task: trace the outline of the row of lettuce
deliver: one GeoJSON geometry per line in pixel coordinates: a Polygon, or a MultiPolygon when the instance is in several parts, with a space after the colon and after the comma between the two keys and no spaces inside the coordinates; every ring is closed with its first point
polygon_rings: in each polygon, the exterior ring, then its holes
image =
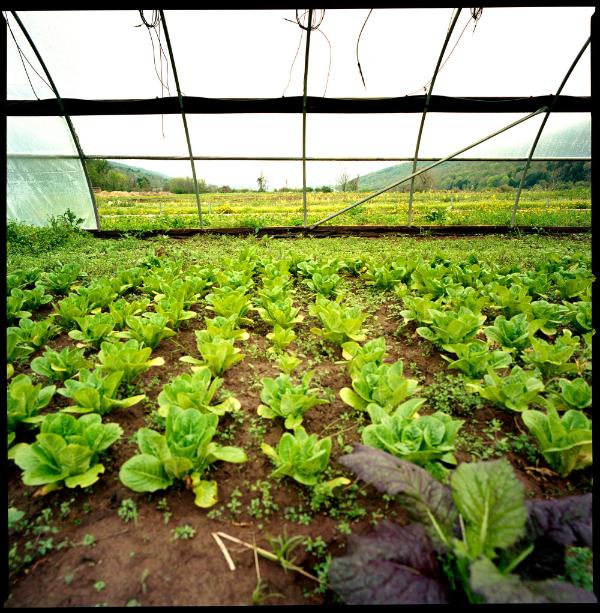
{"type": "MultiPolygon", "coordinates": [[[[165,362],[151,356],[153,350],[199,315],[191,306],[200,303],[215,314],[195,333],[197,354],[180,358],[192,368],[164,385],[157,399],[165,431],[141,427],[134,436],[140,451],[119,468],[122,483],[136,492],[154,492],[181,480],[195,494],[195,504],[206,509],[217,502],[217,482],[205,478],[208,467],[216,461],[245,462],[245,450],[215,442],[220,416],[241,410],[239,401],[226,391],[218,395],[225,371],[245,358],[239,345],[248,339],[253,312],[270,327],[268,352],[281,372],[277,377],[263,377],[258,416],[282,420],[285,431],[276,446],[260,445],[275,466],[273,477],[287,476],[327,497],[350,480],[344,477],[323,481],[330,457],[332,440],[307,433],[302,425],[304,413],[326,401],[318,386],[311,387],[312,371],[294,375],[302,360],[290,349],[304,317],[295,302],[295,286],[302,284],[315,296],[307,311],[317,325],[309,329],[326,344],[340,347],[350,384],[339,391],[342,402],[369,416],[370,422],[361,432],[365,448],[395,457],[401,466],[424,467],[429,490],[472,470],[466,465],[453,469],[456,436],[464,422],[441,411],[421,415],[418,411],[425,402],[418,381],[404,376],[402,359],[390,364],[384,336],[367,340],[364,312],[347,298],[343,275],[356,277],[401,303],[402,326],[417,325],[416,332],[437,347],[450,367],[467,379],[469,388],[497,406],[520,414],[549,466],[563,476],[592,464],[591,410],[591,276],[589,263],[583,257],[550,255],[531,270],[482,263],[474,255],[457,262],[438,255],[429,261],[398,256],[380,261],[358,258],[319,260],[294,253],[277,261],[260,257],[257,247],[246,247],[237,258],[223,258],[220,269],[182,264],[183,259],[147,257],[136,266],[88,283],[76,264],[50,272],[16,271],[7,276],[7,319],[16,324],[7,329],[8,421],[9,457],[23,470],[23,482],[47,492],[60,487],[86,487],[96,482],[104,469],[99,458],[123,433],[118,423],[104,422],[102,417],[117,407],[130,407],[144,400],[145,394],[131,394],[142,373],[165,362]],[[24,374],[14,375],[14,365],[24,366],[31,355],[64,330],[77,345],[57,351],[48,348],[28,365],[48,386],[24,374]],[[45,412],[56,392],[73,404],[53,413],[45,412]],[[24,428],[39,429],[33,444],[18,440],[24,428]],[[53,314],[34,321],[33,312],[52,302],[53,314]]],[[[512,484],[511,499],[519,499],[521,511],[510,538],[448,548],[460,561],[460,576],[470,601],[482,596],[471,593],[472,564],[494,560],[496,548],[512,546],[523,534],[528,517],[522,493],[509,465],[490,463],[488,468],[472,468],[485,477],[487,502],[496,480],[512,484]]],[[[344,579],[332,572],[337,591],[353,602],[344,579]]],[[[458,504],[461,521],[484,520],[478,513],[470,514],[458,504]]],[[[451,540],[428,513],[446,546],[451,540]]],[[[391,494],[403,491],[388,483],[382,491],[391,494]]],[[[347,465],[361,475],[351,460],[347,465]]]]}

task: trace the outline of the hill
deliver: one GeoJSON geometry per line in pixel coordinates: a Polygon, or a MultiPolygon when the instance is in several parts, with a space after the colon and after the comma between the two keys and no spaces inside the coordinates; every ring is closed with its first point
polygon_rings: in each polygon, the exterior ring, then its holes
{"type": "Polygon", "coordinates": [[[93,187],[109,191],[133,191],[168,190],[171,178],[164,174],[120,163],[101,160],[88,160],[86,164],[90,178],[93,187]]]}
{"type": "MultiPolygon", "coordinates": [[[[468,189],[513,188],[519,185],[524,162],[482,162],[448,161],[421,175],[415,181],[417,189],[468,189]]],[[[568,185],[582,181],[589,182],[591,178],[591,162],[577,162],[560,161],[556,162],[532,162],[525,181],[525,188],[537,185],[550,188],[568,185]]],[[[591,146],[589,124],[584,121],[544,135],[536,151],[536,155],[544,156],[561,155],[583,156],[590,154],[591,146]]],[[[359,177],[359,190],[364,191],[373,191],[391,184],[411,174],[412,162],[405,162],[359,177]]],[[[530,143],[516,142],[508,146],[487,148],[485,156],[524,156],[523,151],[528,152],[530,143]]],[[[395,189],[402,191],[410,190],[410,180],[395,189]]],[[[423,162],[417,165],[418,170],[431,164],[423,162]]]]}

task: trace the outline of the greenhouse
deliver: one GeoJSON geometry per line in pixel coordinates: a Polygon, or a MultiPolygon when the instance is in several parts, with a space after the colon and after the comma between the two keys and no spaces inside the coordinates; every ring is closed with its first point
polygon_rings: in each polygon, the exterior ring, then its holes
{"type": "Polygon", "coordinates": [[[8,561],[4,607],[546,603],[594,602],[592,527],[592,314],[591,199],[593,6],[559,7],[377,8],[3,11],[7,65],[6,118],[8,561]]]}

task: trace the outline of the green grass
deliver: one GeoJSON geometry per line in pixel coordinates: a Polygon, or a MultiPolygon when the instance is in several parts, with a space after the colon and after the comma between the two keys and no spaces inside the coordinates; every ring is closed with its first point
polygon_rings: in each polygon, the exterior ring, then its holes
{"type": "MultiPolygon", "coordinates": [[[[209,227],[234,227],[299,226],[303,225],[302,195],[297,192],[243,192],[201,194],[203,224],[209,227]]],[[[102,228],[123,230],[198,227],[199,223],[195,196],[191,194],[127,194],[119,192],[97,194],[97,200],[102,228]]],[[[508,225],[511,219],[515,195],[513,191],[485,191],[475,192],[425,191],[416,193],[413,202],[413,225],[508,225]]],[[[589,226],[591,222],[591,198],[589,189],[578,188],[558,191],[528,190],[522,193],[516,218],[516,224],[533,226],[556,225],[589,226]]],[[[403,225],[407,223],[408,207],[408,194],[403,192],[387,192],[347,212],[327,223],[338,225],[403,225]]],[[[365,197],[367,193],[330,193],[310,192],[307,198],[307,223],[311,224],[365,197]]]]}

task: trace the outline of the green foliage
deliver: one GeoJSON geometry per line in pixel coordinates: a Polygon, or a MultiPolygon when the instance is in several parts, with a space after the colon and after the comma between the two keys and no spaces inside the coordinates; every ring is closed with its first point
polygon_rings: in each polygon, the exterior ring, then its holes
{"type": "Polygon", "coordinates": [[[56,270],[44,273],[43,278],[43,283],[50,292],[57,295],[66,295],[71,288],[76,284],[79,278],[86,275],[81,270],[81,266],[75,263],[65,264],[66,265],[59,264],[56,270]]]}
{"type": "Polygon", "coordinates": [[[53,397],[56,390],[56,385],[45,386],[44,388],[42,384],[33,384],[31,379],[28,375],[20,374],[13,378],[7,389],[7,431],[14,434],[20,423],[33,424],[37,424],[44,418],[40,415],[40,411],[49,404],[53,397]]]}
{"type": "Polygon", "coordinates": [[[326,298],[338,295],[338,287],[341,277],[336,273],[327,274],[316,270],[312,275],[310,279],[303,280],[303,284],[307,286],[311,291],[326,298]]]}
{"type": "Polygon", "coordinates": [[[132,339],[124,343],[117,343],[103,342],[97,357],[100,364],[99,368],[100,372],[109,374],[116,372],[122,372],[121,384],[126,385],[130,383],[140,375],[151,367],[164,365],[164,358],[160,357],[149,359],[152,352],[152,348],[143,346],[139,341],[132,339]]]}
{"type": "Polygon", "coordinates": [[[487,316],[480,313],[474,313],[466,307],[461,306],[457,312],[453,311],[442,311],[431,309],[429,312],[432,322],[428,327],[417,327],[417,333],[447,351],[454,352],[454,344],[461,344],[473,340],[487,316]]]}
{"type": "Polygon", "coordinates": [[[535,321],[528,321],[526,313],[520,313],[508,319],[503,315],[496,317],[492,326],[488,326],[483,328],[485,334],[488,339],[496,342],[505,350],[509,352],[521,351],[531,345],[533,336],[538,328],[538,323],[535,321]]]}
{"type": "Polygon", "coordinates": [[[22,340],[21,334],[13,328],[8,327],[6,333],[7,363],[11,364],[15,362],[22,362],[30,354],[36,350],[33,347],[24,343],[22,340]]]}
{"type": "Polygon", "coordinates": [[[345,342],[350,341],[362,341],[367,338],[361,326],[367,317],[359,307],[346,307],[337,302],[329,300],[317,294],[315,303],[309,305],[309,311],[312,316],[318,317],[323,327],[321,330],[315,327],[311,328],[311,332],[334,344],[341,345],[345,342]]]}
{"type": "Polygon", "coordinates": [[[210,404],[223,383],[223,379],[217,377],[211,380],[211,373],[209,367],[203,366],[192,374],[184,374],[180,375],[164,386],[157,399],[160,406],[158,412],[162,417],[167,417],[171,406],[177,406],[183,409],[193,408],[203,413],[209,412],[221,416],[229,412],[234,412],[240,409],[240,403],[235,397],[229,397],[217,404],[210,404]]]}
{"type": "Polygon", "coordinates": [[[532,343],[531,347],[525,348],[522,353],[522,358],[524,363],[538,369],[544,378],[550,378],[565,373],[577,371],[577,366],[569,361],[579,346],[579,337],[572,337],[570,330],[565,329],[562,335],[557,337],[553,343],[540,338],[531,338],[532,343]]]}
{"type": "Polygon", "coordinates": [[[318,398],[319,388],[310,388],[310,382],[314,374],[312,371],[307,371],[303,376],[299,384],[295,384],[291,376],[284,373],[275,378],[265,377],[261,380],[263,386],[261,391],[260,398],[262,402],[258,408],[258,415],[270,419],[277,417],[283,418],[285,428],[292,430],[301,425],[303,414],[314,406],[327,403],[326,399],[318,398]]]}
{"type": "Polygon", "coordinates": [[[52,316],[44,319],[36,321],[26,318],[20,319],[18,327],[9,327],[6,333],[13,333],[17,335],[18,339],[17,343],[23,345],[27,345],[37,349],[41,347],[51,339],[58,335],[60,331],[60,327],[55,325],[52,316]]]}
{"type": "Polygon", "coordinates": [[[352,381],[352,389],[345,387],[340,390],[339,395],[344,402],[354,408],[361,411],[368,410],[369,404],[376,404],[389,412],[398,407],[401,403],[420,389],[416,379],[410,379],[403,376],[403,363],[401,359],[392,364],[378,364],[374,361],[366,363],[352,381]]]}
{"type": "Polygon", "coordinates": [[[46,416],[42,422],[35,442],[31,444],[21,443],[14,446],[10,453],[10,457],[23,471],[22,480],[26,485],[37,486],[45,486],[43,491],[51,491],[64,485],[69,488],[80,487],[89,487],[99,479],[99,475],[104,471],[104,466],[98,462],[99,455],[110,447],[123,433],[122,428],[116,423],[103,424],[99,415],[94,414],[82,416],[78,419],[63,413],[54,413],[46,416]]]}
{"type": "Polygon", "coordinates": [[[437,461],[455,465],[456,460],[453,454],[456,436],[464,421],[452,419],[448,414],[438,411],[430,415],[419,416],[417,411],[426,399],[414,398],[401,404],[391,413],[376,405],[370,405],[368,411],[373,423],[365,427],[362,433],[362,442],[367,445],[382,449],[387,452],[436,472],[436,468],[430,465],[437,461]]]}
{"type": "Polygon", "coordinates": [[[592,307],[591,301],[582,300],[575,302],[570,302],[564,301],[563,304],[568,310],[566,317],[570,325],[578,332],[590,332],[593,330],[592,307]]]}
{"type": "Polygon", "coordinates": [[[245,317],[251,307],[251,303],[250,296],[245,293],[245,289],[234,289],[228,286],[224,286],[207,295],[205,298],[207,305],[206,309],[213,310],[216,315],[227,317],[234,315],[239,325],[252,323],[250,319],[245,317]]]}
{"type": "Polygon", "coordinates": [[[211,342],[217,337],[228,340],[232,339],[236,341],[246,341],[249,337],[249,333],[243,329],[238,327],[238,320],[237,315],[233,314],[227,317],[219,315],[211,319],[205,318],[206,330],[196,330],[195,335],[198,343],[211,342]]]}
{"type": "Polygon", "coordinates": [[[284,328],[278,325],[275,325],[272,332],[268,333],[265,337],[273,342],[273,348],[276,350],[284,350],[289,344],[295,340],[296,334],[292,328],[284,328]]]}
{"type": "Polygon", "coordinates": [[[40,356],[33,359],[30,365],[31,369],[36,373],[47,378],[50,381],[62,381],[74,377],[81,369],[90,367],[93,363],[84,357],[84,349],[71,348],[65,347],[59,352],[47,347],[45,352],[40,356]]]}
{"type": "Polygon", "coordinates": [[[543,456],[550,466],[564,478],[573,471],[582,469],[592,465],[592,429],[591,422],[581,411],[569,409],[560,417],[554,407],[549,403],[546,413],[535,410],[527,410],[522,413],[523,421],[537,441],[543,456]]]}
{"type": "Polygon", "coordinates": [[[494,308],[500,308],[506,317],[511,318],[516,315],[527,311],[532,298],[529,294],[527,287],[518,283],[514,283],[507,287],[495,281],[486,291],[493,303],[494,308]]]}
{"type": "Polygon", "coordinates": [[[99,278],[87,286],[80,286],[76,288],[76,292],[81,296],[85,296],[92,310],[101,309],[107,307],[118,297],[120,287],[118,279],[99,278]]]}
{"type": "Polygon", "coordinates": [[[371,261],[367,262],[367,269],[360,275],[364,280],[366,285],[370,285],[376,288],[386,290],[391,290],[400,283],[407,282],[414,267],[407,261],[397,261],[387,258],[381,264],[371,261]]]}
{"type": "Polygon", "coordinates": [[[92,315],[88,315],[81,317],[76,317],[75,321],[80,330],[74,329],[69,332],[69,337],[79,342],[78,346],[90,346],[99,349],[103,342],[116,337],[114,330],[114,322],[110,314],[106,313],[97,313],[92,315]]]}
{"type": "Polygon", "coordinates": [[[441,296],[435,300],[426,297],[407,295],[403,297],[403,304],[406,308],[400,311],[400,315],[402,316],[404,325],[413,320],[421,324],[430,324],[434,322],[431,314],[431,310],[439,310],[443,308],[441,296]]]}
{"type": "Polygon", "coordinates": [[[263,301],[264,306],[255,308],[262,320],[273,327],[278,326],[285,329],[292,328],[295,324],[303,321],[303,316],[299,314],[300,309],[293,307],[293,300],[291,296],[275,301],[263,301]]]}
{"type": "Polygon", "coordinates": [[[558,327],[566,324],[566,314],[569,308],[564,305],[549,302],[545,300],[538,300],[530,303],[528,309],[525,310],[538,325],[541,332],[549,336],[556,334],[558,327]]]}
{"type": "Polygon", "coordinates": [[[506,368],[511,364],[512,360],[510,353],[500,350],[491,350],[487,344],[477,340],[467,343],[458,343],[453,345],[453,349],[456,354],[457,360],[442,354],[442,358],[449,362],[448,367],[458,370],[470,379],[481,379],[488,371],[488,369],[496,370],[506,368]]]}
{"type": "Polygon", "coordinates": [[[180,358],[181,361],[196,365],[208,367],[213,376],[217,376],[221,375],[232,366],[245,358],[240,349],[234,346],[234,339],[224,339],[218,336],[211,341],[201,341],[197,334],[197,347],[202,357],[202,361],[190,356],[184,356],[180,358]]]}
{"type": "Polygon", "coordinates": [[[591,407],[592,403],[592,388],[583,378],[579,377],[571,381],[563,378],[558,379],[558,384],[560,388],[560,394],[549,394],[553,404],[558,410],[571,409],[582,409],[591,407]]]}
{"type": "Polygon", "coordinates": [[[127,329],[117,334],[123,338],[130,338],[138,341],[147,347],[154,349],[158,346],[163,339],[171,337],[175,335],[175,331],[168,327],[168,318],[157,313],[146,313],[141,317],[131,315],[126,318],[127,329]]]}
{"type": "Polygon", "coordinates": [[[490,370],[484,377],[485,385],[472,382],[466,384],[469,389],[477,392],[484,398],[491,401],[496,405],[520,412],[527,410],[532,403],[541,403],[540,393],[545,389],[544,383],[538,378],[535,371],[527,371],[518,366],[514,366],[509,375],[503,377],[490,370]]]}
{"type": "Polygon", "coordinates": [[[23,308],[32,312],[37,310],[42,306],[51,302],[53,297],[49,294],[45,293],[46,288],[42,285],[38,284],[32,289],[23,289],[23,295],[24,299],[23,308]]]}
{"type": "Polygon", "coordinates": [[[65,381],[65,387],[59,389],[58,393],[72,400],[76,405],[67,407],[63,411],[78,413],[97,413],[102,416],[117,407],[127,408],[136,404],[145,398],[144,394],[117,400],[117,392],[123,376],[123,371],[117,371],[104,375],[101,369],[97,368],[92,371],[85,369],[80,370],[79,380],[71,379],[65,381]]]}
{"type": "Polygon", "coordinates": [[[31,317],[31,312],[25,310],[24,306],[26,298],[24,290],[16,288],[11,291],[11,295],[7,297],[6,304],[6,315],[8,323],[17,319],[31,317]]]}
{"type": "Polygon", "coordinates": [[[92,311],[92,307],[89,302],[87,296],[80,295],[71,293],[53,306],[57,317],[59,325],[65,330],[69,330],[77,326],[77,318],[84,317],[92,311]]]}
{"type": "Polygon", "coordinates": [[[386,352],[385,337],[382,336],[366,342],[363,346],[354,341],[349,341],[342,344],[342,356],[347,361],[347,369],[352,379],[356,378],[366,364],[373,362],[380,366],[386,356],[386,352]]]}
{"type": "Polygon", "coordinates": [[[241,448],[222,446],[212,441],[218,427],[218,417],[214,414],[203,414],[192,408],[184,409],[171,405],[166,421],[166,430],[164,435],[148,428],[140,428],[135,434],[140,453],[127,460],[122,466],[119,473],[120,481],[135,492],[151,492],[167,488],[177,480],[185,480],[195,494],[195,504],[203,509],[212,506],[217,502],[217,482],[204,480],[200,477],[210,465],[219,460],[237,463],[243,463],[247,458],[245,453],[241,448]]]}
{"type": "Polygon", "coordinates": [[[120,331],[124,330],[127,324],[127,317],[136,316],[144,313],[151,302],[148,297],[143,297],[138,300],[127,301],[123,297],[109,304],[109,312],[113,320],[115,330],[120,331]]]}
{"type": "Polygon", "coordinates": [[[166,297],[158,300],[155,304],[155,312],[167,319],[167,322],[173,330],[178,330],[183,322],[184,322],[197,317],[199,315],[194,311],[185,310],[185,304],[183,299],[171,297],[166,297]]]}
{"type": "Polygon", "coordinates": [[[294,428],[293,434],[289,432],[284,432],[275,448],[265,443],[261,443],[261,449],[272,461],[276,467],[271,476],[277,478],[289,476],[299,483],[309,486],[315,486],[319,481],[321,475],[328,465],[331,449],[332,440],[328,437],[319,440],[316,434],[308,435],[302,425],[294,428]]]}

